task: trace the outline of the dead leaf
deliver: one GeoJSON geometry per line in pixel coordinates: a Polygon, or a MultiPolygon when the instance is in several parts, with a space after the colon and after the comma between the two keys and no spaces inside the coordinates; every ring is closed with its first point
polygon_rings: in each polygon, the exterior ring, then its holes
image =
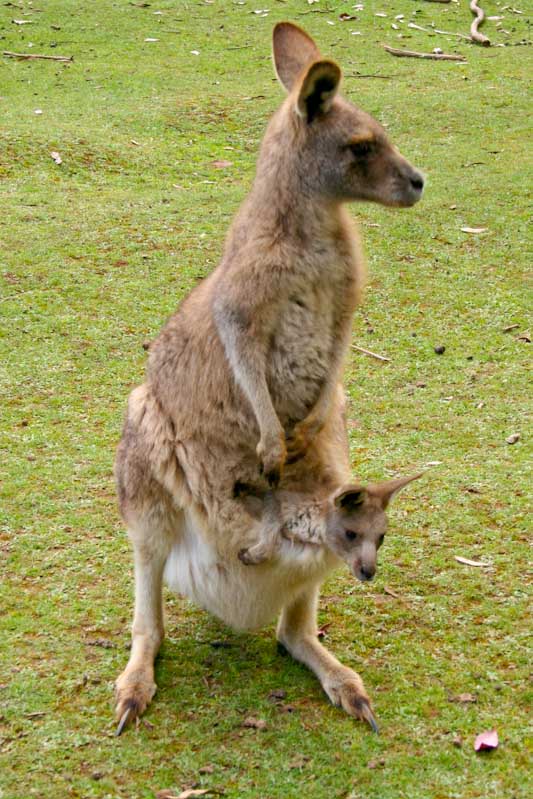
{"type": "Polygon", "coordinates": [[[520,433],[515,433],[513,434],[512,434],[506,438],[506,443],[510,444],[511,445],[517,443],[520,439],[520,433]]]}
{"type": "Polygon", "coordinates": [[[310,761],[310,757],[300,754],[295,757],[288,765],[288,769],[297,769],[302,768],[310,761]]]}
{"type": "Polygon", "coordinates": [[[268,696],[268,700],[274,703],[278,703],[282,701],[282,700],[286,698],[286,691],[282,689],[275,689],[270,691],[268,696]]]}
{"type": "Polygon", "coordinates": [[[498,747],[499,741],[497,732],[494,728],[493,730],[485,731],[477,735],[474,744],[474,748],[476,752],[487,750],[492,750],[498,747]]]}
{"type": "Polygon", "coordinates": [[[339,19],[342,21],[346,21],[355,20],[357,19],[357,16],[349,14],[350,13],[344,12],[339,15],[339,19]]]}
{"type": "Polygon", "coordinates": [[[462,226],[461,231],[470,234],[477,234],[485,232],[489,229],[485,227],[463,227],[462,226]]]}
{"type": "Polygon", "coordinates": [[[210,774],[214,773],[215,769],[215,767],[214,766],[210,764],[206,764],[206,765],[199,768],[199,773],[202,774],[210,774]]]}
{"type": "Polygon", "coordinates": [[[458,748],[461,748],[463,743],[463,738],[459,735],[457,734],[453,736],[452,741],[453,745],[458,748]]]}
{"type": "Polygon", "coordinates": [[[384,593],[391,596],[395,598],[400,598],[400,593],[399,595],[396,591],[386,586],[384,588],[384,593]]]}
{"type": "Polygon", "coordinates": [[[520,325],[518,324],[511,324],[502,329],[502,332],[505,333],[509,332],[515,329],[519,328],[520,325]]]}
{"type": "Polygon", "coordinates": [[[164,789],[156,792],[156,799],[192,799],[190,797],[203,796],[209,793],[214,793],[214,791],[210,789],[188,789],[178,794],[174,793],[172,789],[164,789]]]}
{"type": "Polygon", "coordinates": [[[462,564],[471,566],[476,567],[482,567],[486,568],[491,565],[480,561],[473,560],[460,556],[454,556],[456,561],[462,564]]]}
{"type": "Polygon", "coordinates": [[[33,24],[31,20],[19,20],[13,19],[12,22],[17,25],[33,24]]]}
{"type": "Polygon", "coordinates": [[[265,730],[267,727],[267,723],[262,719],[252,717],[248,717],[243,721],[242,725],[244,728],[248,728],[260,730],[265,730]]]}
{"type": "Polygon", "coordinates": [[[529,331],[524,331],[524,332],[517,336],[516,339],[520,341],[524,341],[528,343],[531,343],[531,335],[529,331]]]}
{"type": "Polygon", "coordinates": [[[62,159],[59,153],[53,150],[50,154],[51,157],[57,165],[61,165],[62,163],[62,159]]]}
{"type": "Polygon", "coordinates": [[[158,42],[159,40],[158,38],[154,38],[148,37],[143,40],[146,42],[158,42]]]}
{"type": "Polygon", "coordinates": [[[317,636],[320,640],[321,639],[326,637],[328,631],[332,624],[332,622],[331,622],[323,624],[318,630],[317,632],[317,636]]]}
{"type": "Polygon", "coordinates": [[[222,169],[227,168],[233,165],[233,162],[226,160],[216,160],[211,163],[211,164],[214,168],[218,169],[222,169]]]}
{"type": "Polygon", "coordinates": [[[450,700],[451,701],[464,704],[475,703],[477,702],[477,697],[471,693],[462,693],[458,695],[451,697],[450,700]]]}

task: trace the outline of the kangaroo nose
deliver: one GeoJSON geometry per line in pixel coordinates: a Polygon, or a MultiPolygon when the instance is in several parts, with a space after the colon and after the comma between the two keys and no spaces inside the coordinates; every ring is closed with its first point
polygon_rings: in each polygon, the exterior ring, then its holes
{"type": "Polygon", "coordinates": [[[362,566],[360,572],[361,570],[361,575],[363,579],[363,580],[367,581],[368,580],[372,580],[375,574],[375,569],[370,568],[368,567],[364,567],[362,566]]]}
{"type": "Polygon", "coordinates": [[[423,177],[419,174],[418,174],[413,177],[410,178],[410,181],[413,188],[414,189],[421,192],[424,186],[424,181],[423,177]]]}

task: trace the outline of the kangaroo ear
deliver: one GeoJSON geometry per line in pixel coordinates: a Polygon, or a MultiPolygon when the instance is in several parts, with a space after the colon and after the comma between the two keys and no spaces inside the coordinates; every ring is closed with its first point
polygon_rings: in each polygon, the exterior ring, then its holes
{"type": "Polygon", "coordinates": [[[308,69],[303,79],[299,90],[296,108],[300,116],[310,122],[319,114],[324,114],[328,112],[336,95],[341,78],[341,70],[335,62],[323,60],[313,63],[308,69]]]}
{"type": "Polygon", "coordinates": [[[288,93],[291,91],[299,76],[310,63],[320,59],[320,53],[312,38],[299,27],[289,22],[280,22],[273,29],[273,55],[275,70],[278,78],[288,93]]]}
{"type": "Polygon", "coordinates": [[[423,476],[423,473],[417,473],[417,474],[392,480],[369,486],[369,490],[372,495],[377,496],[380,500],[383,508],[386,508],[391,500],[398,491],[411,482],[423,476]]]}
{"type": "Polygon", "coordinates": [[[348,515],[352,513],[363,504],[367,495],[366,489],[361,486],[355,485],[349,485],[343,487],[334,495],[333,500],[335,507],[348,515]]]}

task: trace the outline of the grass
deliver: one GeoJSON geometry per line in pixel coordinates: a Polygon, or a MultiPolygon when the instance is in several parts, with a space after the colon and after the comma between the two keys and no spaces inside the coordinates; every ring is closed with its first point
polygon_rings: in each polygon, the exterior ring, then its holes
{"type": "Polygon", "coordinates": [[[435,36],[407,28],[407,20],[463,33],[471,25],[467,5],[367,1],[358,13],[351,3],[295,0],[132,3],[21,0],[0,7],[2,50],[75,56],[72,63],[2,59],[0,66],[1,339],[2,427],[1,434],[0,798],[79,798],[147,799],[163,788],[214,788],[239,799],[324,799],[525,799],[532,791],[528,767],[527,540],[530,444],[529,343],[519,336],[528,329],[532,298],[524,278],[529,265],[526,209],[529,125],[525,85],[531,63],[528,18],[486,1],[488,14],[504,13],[504,34],[487,21],[484,31],[503,48],[477,48],[455,37],[435,36]],[[386,365],[352,351],[346,372],[354,471],[366,480],[429,466],[427,476],[398,499],[376,582],[362,587],[341,571],[325,584],[320,614],[330,648],[364,677],[383,730],[380,738],[327,704],[315,679],[304,668],[277,653],[271,629],[251,637],[236,635],[184,601],[168,595],[167,635],[157,666],[159,691],[141,726],[116,740],[112,716],[112,682],[126,663],[132,600],[131,555],[115,505],[112,464],[128,390],[142,379],[145,356],[141,343],[155,334],[181,298],[216,265],[229,221],[249,187],[265,121],[282,97],[269,63],[270,30],[277,19],[296,19],[345,69],[344,93],[387,125],[400,150],[430,176],[424,201],[400,213],[366,205],[351,208],[360,221],[369,263],[369,283],[363,306],[354,319],[354,342],[392,358],[386,365]],[[413,49],[464,53],[466,64],[394,59],[378,46],[384,41],[413,49]],[[495,726],[501,747],[485,757],[473,752],[474,734],[495,726]],[[249,715],[266,719],[267,730],[243,729],[242,720],[249,715]],[[453,555],[483,560],[488,570],[459,565],[453,555]],[[476,696],[475,704],[449,701],[466,691],[476,696]],[[276,688],[287,693],[280,705],[268,699],[276,688]],[[356,73],[389,75],[391,79],[355,78],[356,73]],[[464,226],[488,228],[480,235],[463,233],[464,226]],[[268,16],[253,14],[256,5],[269,6],[268,16]],[[518,431],[522,438],[512,446],[505,439],[518,431]],[[340,22],[344,10],[358,19],[340,22]]]}

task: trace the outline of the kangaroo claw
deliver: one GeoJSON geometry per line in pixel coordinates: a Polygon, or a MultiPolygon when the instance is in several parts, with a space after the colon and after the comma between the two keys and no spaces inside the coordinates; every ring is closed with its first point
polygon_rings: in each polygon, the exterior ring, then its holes
{"type": "Polygon", "coordinates": [[[379,728],[377,722],[371,709],[369,704],[365,700],[360,705],[360,713],[362,717],[371,727],[376,734],[379,734],[379,728]]]}
{"type": "Polygon", "coordinates": [[[127,724],[132,708],[130,705],[125,711],[121,717],[115,733],[116,737],[120,736],[125,728],[127,724]]]}

